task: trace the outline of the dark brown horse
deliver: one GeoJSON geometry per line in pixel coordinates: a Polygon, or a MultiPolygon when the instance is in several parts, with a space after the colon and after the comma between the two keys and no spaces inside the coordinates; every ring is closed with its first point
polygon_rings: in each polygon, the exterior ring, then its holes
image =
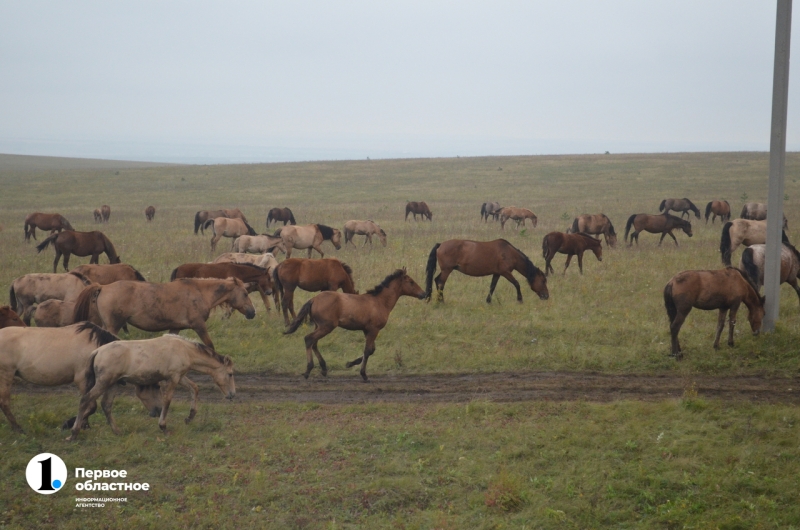
{"type": "Polygon", "coordinates": [[[667,214],[671,211],[681,212],[681,220],[685,214],[689,218],[690,216],[690,212],[694,212],[696,218],[701,219],[700,210],[687,198],[677,199],[671,198],[662,200],[659,207],[659,211],[667,214]]]}
{"type": "Polygon", "coordinates": [[[334,291],[322,292],[304,304],[296,318],[284,333],[289,334],[295,332],[308,316],[314,324],[316,329],[304,337],[307,356],[307,367],[304,377],[308,377],[314,366],[312,352],[318,359],[323,376],[327,376],[327,366],[317,346],[319,340],[339,327],[349,330],[362,330],[367,341],[362,356],[346,363],[347,369],[361,363],[360,373],[364,381],[368,381],[366,370],[368,358],[376,351],[375,342],[380,330],[384,328],[391,312],[400,296],[411,296],[421,299],[425,299],[425,293],[403,268],[397,270],[388,276],[377,286],[363,295],[338,293],[334,291]]]}
{"type": "Polygon", "coordinates": [[[710,216],[711,218],[712,225],[717,217],[719,217],[723,223],[729,221],[731,216],[731,210],[729,202],[725,200],[715,200],[708,203],[705,210],[705,219],[707,224],[710,216]]]}
{"type": "Polygon", "coordinates": [[[430,221],[432,221],[432,213],[427,204],[423,201],[419,202],[411,201],[407,203],[405,209],[405,219],[406,221],[409,213],[413,214],[414,221],[416,221],[418,213],[424,221],[425,217],[430,221]]]}
{"type": "Polygon", "coordinates": [[[69,261],[71,254],[82,257],[91,255],[90,264],[98,264],[100,253],[105,253],[112,264],[121,262],[111,241],[101,231],[81,232],[67,230],[63,232],[51,235],[36,247],[37,251],[41,252],[53,243],[56,255],[53,264],[53,271],[56,272],[58,262],[63,254],[64,258],[63,265],[65,270],[69,270],[69,261]]]}
{"type": "Polygon", "coordinates": [[[758,295],[756,288],[739,269],[729,267],[721,270],[694,270],[684,271],[674,276],[664,288],[664,301],[670,324],[671,342],[671,355],[681,360],[682,354],[678,334],[686,317],[693,307],[705,310],[719,309],[719,314],[714,349],[719,348],[720,337],[724,327],[726,314],[730,311],[728,346],[734,346],[734,328],[737,311],[742,302],[747,306],[749,313],[748,317],[753,333],[757,335],[760,330],[764,313],[764,298],[758,295]]]}
{"type": "Polygon", "coordinates": [[[599,261],[602,261],[602,246],[601,241],[585,233],[567,234],[555,231],[547,234],[543,239],[542,248],[545,261],[545,273],[554,272],[551,263],[556,253],[568,254],[564,270],[564,275],[574,254],[577,255],[580,273],[582,274],[582,262],[583,254],[587,249],[592,250],[599,261]]]}
{"type": "Polygon", "coordinates": [[[101,223],[103,219],[101,210],[99,209],[94,209],[93,212],[93,218],[95,223],[101,223]]]}
{"type": "Polygon", "coordinates": [[[64,230],[74,230],[70,222],[59,213],[51,214],[35,212],[26,216],[24,223],[24,229],[25,241],[30,241],[31,236],[36,241],[35,229],[48,230],[52,233],[64,230]]]}
{"type": "Polygon", "coordinates": [[[586,214],[576,217],[567,233],[577,233],[581,232],[592,235],[598,235],[603,234],[607,245],[612,248],[616,246],[617,240],[617,236],[614,228],[610,220],[606,215],[602,214],[586,214]]]}
{"type": "Polygon", "coordinates": [[[283,222],[284,227],[288,224],[293,225],[297,224],[292,212],[288,207],[282,208],[276,208],[271,209],[268,213],[266,220],[266,227],[269,228],[271,222],[283,222]]]}
{"type": "Polygon", "coordinates": [[[11,307],[6,305],[7,306],[0,306],[0,329],[7,327],[12,327],[17,326],[22,327],[26,327],[26,325],[19,316],[18,316],[16,312],[11,309],[11,307]]]}
{"type": "Polygon", "coordinates": [[[646,231],[650,233],[661,233],[660,246],[665,236],[668,235],[673,238],[676,246],[679,246],[676,237],[672,234],[672,230],[679,228],[683,230],[689,237],[693,237],[690,222],[665,213],[660,215],[638,214],[631,215],[627,222],[625,234],[625,239],[627,242],[631,226],[635,229],[631,236],[629,246],[631,246],[635,240],[638,246],[638,236],[641,231],[646,231]]]}
{"type": "MultiPolygon", "coordinates": [[[[186,263],[173,270],[170,278],[171,282],[181,278],[214,278],[218,279],[237,278],[246,285],[248,293],[258,291],[268,313],[270,309],[267,296],[274,293],[271,278],[267,269],[250,264],[228,263],[186,263]]],[[[277,307],[277,295],[276,297],[276,309],[277,307]]]]}
{"type": "Polygon", "coordinates": [[[240,219],[246,223],[248,223],[243,213],[237,208],[232,209],[224,209],[207,211],[203,210],[196,212],[195,218],[194,233],[197,234],[199,228],[204,235],[204,228],[203,226],[207,220],[222,217],[234,219],[240,219]]]}
{"type": "Polygon", "coordinates": [[[115,264],[85,264],[74,268],[71,272],[81,274],[92,282],[102,285],[107,285],[119,281],[127,280],[130,281],[147,281],[135,268],[130,265],[121,263],[115,264]]]}
{"type": "Polygon", "coordinates": [[[500,276],[505,278],[517,289],[517,302],[522,302],[522,296],[519,284],[512,274],[515,270],[525,277],[530,287],[541,299],[546,300],[549,296],[545,274],[533,264],[525,254],[507,241],[502,239],[486,242],[455,239],[436,244],[430,252],[426,270],[426,296],[430,302],[437,262],[442,271],[435,279],[439,300],[444,301],[443,290],[450,273],[455,270],[470,276],[483,276],[492,275],[490,290],[485,302],[491,303],[492,296],[500,276]]]}
{"type": "Polygon", "coordinates": [[[152,206],[148,206],[145,210],[146,220],[151,222],[154,218],[155,214],[155,207],[151,205],[152,206]]]}
{"type": "Polygon", "coordinates": [[[289,258],[277,266],[273,272],[273,277],[276,293],[280,293],[282,298],[281,305],[286,325],[291,324],[288,315],[290,311],[293,320],[296,316],[293,301],[294,290],[298,288],[311,292],[324,291],[335,291],[339,289],[346,293],[356,294],[352,274],[352,270],[347,264],[331,258],[317,260],[297,258],[289,258]]]}
{"type": "Polygon", "coordinates": [[[104,224],[105,222],[106,224],[109,220],[111,212],[111,209],[109,205],[103,205],[101,208],[101,212],[104,224]]]}

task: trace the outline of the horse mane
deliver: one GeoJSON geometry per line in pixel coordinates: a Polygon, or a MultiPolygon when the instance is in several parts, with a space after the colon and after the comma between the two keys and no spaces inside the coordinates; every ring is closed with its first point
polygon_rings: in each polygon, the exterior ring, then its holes
{"type": "Polygon", "coordinates": [[[613,225],[607,215],[603,214],[602,214],[604,218],[608,221],[609,229],[609,234],[613,236],[615,236],[617,235],[613,226],[613,225]]]}
{"type": "Polygon", "coordinates": [[[265,272],[267,269],[263,267],[256,265],[252,263],[242,262],[234,262],[236,263],[231,263],[232,265],[249,267],[255,269],[259,271],[265,272]]]}
{"type": "Polygon", "coordinates": [[[146,280],[142,274],[137,270],[135,268],[131,267],[131,268],[134,272],[136,279],[139,281],[145,282],[146,280]]]}
{"type": "Polygon", "coordinates": [[[93,282],[81,273],[76,271],[70,271],[68,274],[75,276],[80,279],[85,286],[87,286],[91,284],[93,282]]]}
{"type": "Polygon", "coordinates": [[[385,277],[383,281],[372,289],[368,290],[366,294],[374,296],[378,295],[396,279],[402,276],[406,273],[403,269],[398,269],[385,277]]]}
{"type": "Polygon", "coordinates": [[[94,342],[98,347],[120,340],[120,338],[96,325],[88,321],[83,321],[78,327],[76,331],[79,334],[85,331],[90,331],[89,340],[94,342]]]}
{"type": "Polygon", "coordinates": [[[350,278],[351,282],[353,282],[353,271],[351,267],[347,264],[343,262],[340,262],[343,268],[350,278]]]}
{"type": "Polygon", "coordinates": [[[174,338],[179,339],[193,346],[200,352],[205,354],[223,364],[224,364],[225,360],[225,356],[220,355],[212,348],[200,342],[195,341],[179,335],[166,334],[162,336],[169,336],[170,338],[174,338]]]}
{"type": "Polygon", "coordinates": [[[541,270],[536,267],[526,254],[505,239],[500,240],[504,242],[517,251],[524,260],[525,268],[525,276],[530,282],[538,274],[543,274],[541,270]]]}
{"type": "Polygon", "coordinates": [[[325,225],[319,224],[316,225],[322,235],[324,240],[330,240],[333,236],[333,228],[330,227],[325,225]]]}
{"type": "Polygon", "coordinates": [[[763,298],[760,296],[759,291],[753,279],[750,278],[748,274],[741,270],[735,267],[729,266],[725,268],[734,270],[739,273],[742,277],[754,291],[757,297],[762,300],[761,301],[763,305],[763,298]]]}

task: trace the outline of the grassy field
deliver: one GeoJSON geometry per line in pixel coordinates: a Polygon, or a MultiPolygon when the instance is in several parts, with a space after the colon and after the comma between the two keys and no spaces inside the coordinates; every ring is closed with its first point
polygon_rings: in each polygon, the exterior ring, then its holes
{"type": "MultiPolygon", "coordinates": [[[[175,403],[170,415],[171,435],[163,436],[132,399],[122,399],[116,409],[124,435],[116,438],[98,418],[77,444],[67,444],[57,427],[65,415],[73,415],[78,403],[45,395],[15,396],[12,405],[28,435],[12,435],[5,420],[0,422],[1,470],[12,486],[0,492],[0,525],[77,527],[134,526],[321,528],[360,527],[419,528],[519,528],[656,527],[735,528],[800,527],[796,482],[798,456],[796,407],[722,403],[698,399],[689,387],[683,400],[658,403],[553,403],[438,405],[221,404],[219,396],[203,395],[197,421],[185,427],[186,401],[175,403]],[[34,499],[22,476],[28,460],[42,450],[57,453],[70,465],[125,470],[155,486],[149,494],[129,495],[129,505],[99,510],[75,510],[72,493],[34,499]]],[[[52,249],[39,254],[23,240],[22,221],[31,211],[60,212],[79,230],[101,229],[111,238],[124,262],[132,264],[150,281],[166,281],[180,263],[211,260],[209,237],[193,235],[193,215],[199,209],[240,207],[260,232],[270,207],[290,206],[301,224],[317,222],[340,227],[349,219],[373,219],[388,233],[388,247],[324,249],[352,266],[357,287],[363,292],[401,265],[422,285],[427,256],[434,244],[450,238],[491,239],[504,236],[542,268],[541,239],[549,230],[564,230],[576,214],[605,212],[621,236],[617,249],[605,249],[602,264],[587,253],[582,277],[575,262],[562,278],[563,256],[553,261],[557,274],[549,279],[550,301],[541,301],[525,286],[523,304],[516,304],[513,287],[501,279],[491,305],[484,303],[490,279],[450,275],[443,304],[401,299],[380,336],[368,369],[372,378],[395,374],[553,370],[640,373],[797,375],[800,314],[795,293],[784,285],[777,333],[752,338],[742,308],[734,348],[711,349],[717,313],[692,311],[681,333],[685,357],[680,364],[669,357],[669,336],[661,289],[679,270],[721,268],[718,247],[721,227],[693,219],[694,238],[676,234],[681,244],[657,246],[658,236],[642,233],[639,247],[627,248],[621,238],[629,214],[656,213],[663,197],[690,197],[701,210],[712,199],[728,199],[736,215],[745,200],[766,201],[768,160],[765,153],[690,154],[475,158],[209,166],[173,166],[0,157],[0,301],[6,304],[9,282],[27,272],[52,272],[52,249]],[[520,232],[478,219],[481,202],[489,200],[530,208],[539,216],[539,225],[520,232]],[[406,200],[426,200],[434,213],[432,223],[402,220],[406,200]],[[92,223],[92,209],[109,203],[112,222],[102,226],[92,223]],[[151,203],[157,210],[155,223],[146,223],[143,211],[151,203]]],[[[256,319],[210,317],[209,330],[220,353],[232,356],[239,373],[299,374],[306,368],[302,332],[283,337],[282,317],[265,313],[255,295],[256,319]]],[[[319,344],[333,377],[359,378],[343,364],[363,349],[363,335],[337,330],[319,344]]],[[[785,209],[792,241],[800,237],[800,153],[788,155],[785,209]]],[[[125,339],[154,336],[134,329],[125,339]]],[[[221,241],[217,253],[228,251],[230,240],[221,241]]],[[[296,308],[311,296],[298,292],[296,308]]],[[[89,262],[73,256],[72,266],[89,262]]]]}

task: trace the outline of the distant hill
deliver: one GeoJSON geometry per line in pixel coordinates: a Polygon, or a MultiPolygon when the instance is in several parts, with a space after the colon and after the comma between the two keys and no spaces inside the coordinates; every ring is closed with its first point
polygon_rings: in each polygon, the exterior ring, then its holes
{"type": "Polygon", "coordinates": [[[125,161],[93,159],[37,156],[4,154],[0,154],[0,171],[33,171],[75,169],[98,170],[107,170],[160,167],[167,166],[175,166],[179,164],[125,161]]]}

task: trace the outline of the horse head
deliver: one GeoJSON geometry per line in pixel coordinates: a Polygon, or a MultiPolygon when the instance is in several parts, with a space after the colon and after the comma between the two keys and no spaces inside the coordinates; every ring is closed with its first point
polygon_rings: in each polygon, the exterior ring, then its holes
{"type": "Polygon", "coordinates": [[[383,248],[387,246],[387,238],[386,234],[384,230],[379,228],[379,232],[378,235],[382,244],[383,248]]]}
{"type": "Polygon", "coordinates": [[[526,256],[525,271],[525,277],[532,291],[533,291],[538,295],[540,299],[545,300],[549,299],[549,291],[547,287],[547,281],[545,273],[538,269],[526,256]]]}
{"type": "Polygon", "coordinates": [[[426,299],[426,292],[408,275],[405,266],[401,269],[403,274],[399,276],[401,283],[401,288],[400,295],[412,296],[422,300],[422,299],[426,299]]]}
{"type": "Polygon", "coordinates": [[[681,226],[681,227],[684,232],[688,237],[692,237],[692,230],[690,222],[686,221],[682,221],[681,226]]]}
{"type": "Polygon", "coordinates": [[[228,278],[235,283],[229,292],[227,303],[244,315],[248,320],[255,318],[255,309],[249,297],[244,283],[239,278],[228,278]]]}
{"type": "Polygon", "coordinates": [[[762,296],[758,296],[760,304],[749,309],[748,319],[749,321],[754,335],[759,335],[761,328],[763,319],[765,315],[765,310],[764,306],[765,302],[765,298],[762,296]]]}
{"type": "Polygon", "coordinates": [[[227,399],[234,399],[236,392],[233,370],[233,362],[228,356],[218,356],[218,358],[221,362],[220,367],[214,370],[211,374],[214,381],[227,399]]]}
{"type": "Polygon", "coordinates": [[[341,247],[341,231],[337,229],[333,228],[335,229],[332,229],[332,234],[330,238],[330,240],[338,251],[341,247]]]}

